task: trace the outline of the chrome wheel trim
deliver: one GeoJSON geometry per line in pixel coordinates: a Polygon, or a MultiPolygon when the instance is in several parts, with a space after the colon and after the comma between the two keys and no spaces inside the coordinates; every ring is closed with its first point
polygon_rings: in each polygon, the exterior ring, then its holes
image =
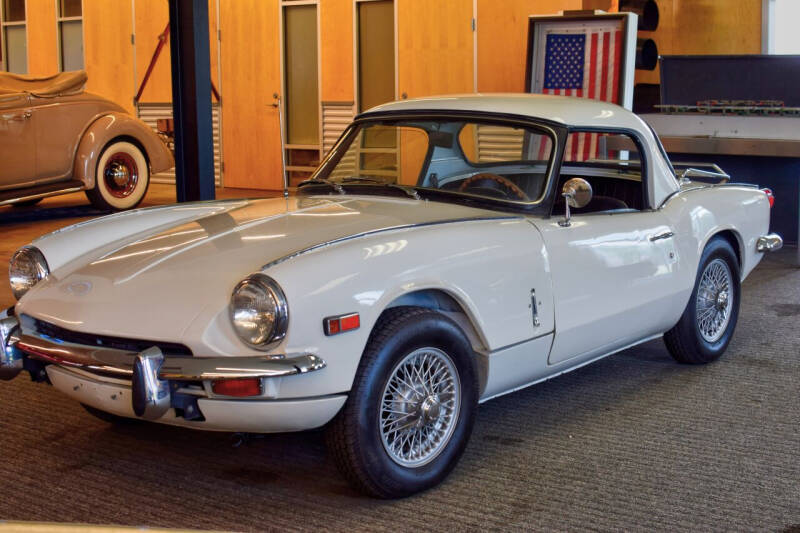
{"type": "Polygon", "coordinates": [[[724,260],[717,258],[710,262],[703,271],[699,283],[696,301],[696,324],[703,339],[710,343],[718,341],[724,334],[729,323],[734,302],[733,285],[733,279],[731,269],[724,260]]]}
{"type": "Polygon", "coordinates": [[[452,436],[459,417],[461,398],[461,383],[455,364],[445,352],[436,348],[426,347],[415,350],[402,359],[392,370],[382,393],[378,424],[383,446],[390,458],[400,466],[411,468],[421,467],[436,458],[444,449],[452,436]]]}
{"type": "Polygon", "coordinates": [[[135,160],[130,154],[123,152],[117,152],[106,161],[103,173],[106,189],[114,198],[125,198],[131,195],[135,189],[137,185],[139,177],[138,167],[135,160]]]}

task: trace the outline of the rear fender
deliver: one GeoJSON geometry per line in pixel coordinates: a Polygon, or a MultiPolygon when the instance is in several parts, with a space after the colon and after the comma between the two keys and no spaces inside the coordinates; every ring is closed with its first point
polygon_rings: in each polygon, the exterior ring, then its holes
{"type": "Polygon", "coordinates": [[[117,138],[126,138],[134,140],[143,149],[150,166],[151,173],[161,172],[174,166],[174,160],[170,151],[157,135],[143,122],[123,113],[112,112],[97,119],[88,127],[80,141],[76,154],[73,173],[74,177],[82,182],[88,190],[95,186],[96,169],[98,161],[105,147],[113,140],[117,138]]]}

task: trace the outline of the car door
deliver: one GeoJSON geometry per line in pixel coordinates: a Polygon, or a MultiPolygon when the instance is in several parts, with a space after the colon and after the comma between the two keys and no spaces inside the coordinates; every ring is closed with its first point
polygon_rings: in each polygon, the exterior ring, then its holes
{"type": "Polygon", "coordinates": [[[35,166],[36,154],[35,130],[32,120],[32,112],[29,95],[25,93],[18,93],[4,94],[0,93],[0,150],[2,154],[2,164],[0,164],[0,189],[10,189],[24,186],[32,183],[36,176],[35,166]]]}
{"type": "Polygon", "coordinates": [[[568,225],[564,225],[565,214],[557,201],[553,217],[536,223],[540,229],[550,258],[555,302],[555,336],[549,359],[550,365],[576,358],[590,359],[624,347],[649,336],[659,334],[672,325],[670,313],[676,297],[678,252],[673,231],[663,213],[648,207],[646,191],[647,176],[634,162],[637,156],[628,151],[622,155],[632,163],[618,160],[621,154],[606,149],[602,140],[594,139],[597,153],[587,158],[565,155],[557,190],[560,194],[563,182],[574,177],[589,181],[593,189],[592,201],[572,216],[568,225]]]}
{"type": "Polygon", "coordinates": [[[86,100],[83,95],[69,95],[56,98],[42,98],[32,97],[32,119],[36,132],[36,141],[38,148],[36,173],[39,184],[69,179],[72,175],[75,152],[85,128],[93,117],[98,113],[97,104],[86,100]]]}

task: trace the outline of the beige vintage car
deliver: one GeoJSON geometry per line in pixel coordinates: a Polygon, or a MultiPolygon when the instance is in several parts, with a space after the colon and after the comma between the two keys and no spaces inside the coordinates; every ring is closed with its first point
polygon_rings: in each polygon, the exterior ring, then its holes
{"type": "Polygon", "coordinates": [[[83,190],[93,205],[100,209],[116,211],[133,208],[142,201],[152,174],[174,167],[173,155],[156,134],[143,122],[130,116],[122,107],[102,97],[82,91],[88,77],[84,71],[74,71],[39,79],[0,72],[0,205],[32,205],[44,197],[83,190]]]}

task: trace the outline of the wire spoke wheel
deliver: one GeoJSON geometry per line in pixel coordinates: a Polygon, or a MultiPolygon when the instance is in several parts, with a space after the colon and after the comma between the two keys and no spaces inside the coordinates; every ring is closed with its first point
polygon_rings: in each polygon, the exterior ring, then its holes
{"type": "Polygon", "coordinates": [[[696,309],[696,322],[700,333],[704,340],[713,343],[720,339],[725,332],[729,322],[734,303],[732,288],[732,273],[726,262],[721,259],[715,259],[707,265],[702,274],[697,292],[696,309]]]}
{"type": "Polygon", "coordinates": [[[413,468],[422,466],[433,460],[446,446],[452,435],[458,420],[461,396],[461,386],[458,373],[452,359],[444,352],[438,348],[426,347],[411,352],[394,367],[383,391],[379,413],[379,427],[384,448],[392,460],[401,466],[413,468]]]}

